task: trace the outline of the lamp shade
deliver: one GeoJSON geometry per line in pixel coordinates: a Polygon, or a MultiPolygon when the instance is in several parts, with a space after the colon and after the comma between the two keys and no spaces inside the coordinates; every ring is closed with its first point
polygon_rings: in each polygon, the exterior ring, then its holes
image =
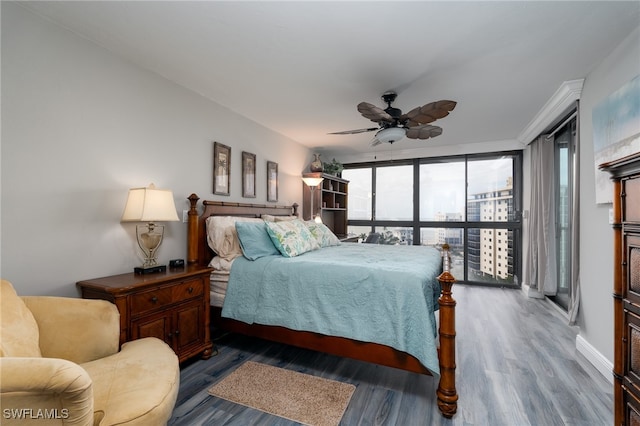
{"type": "Polygon", "coordinates": [[[380,130],[375,136],[380,142],[387,143],[393,143],[405,137],[406,132],[406,128],[396,127],[391,127],[380,130]]]}
{"type": "Polygon", "coordinates": [[[315,187],[319,185],[323,180],[323,178],[321,177],[303,177],[302,179],[306,185],[310,186],[311,187],[315,187]]]}
{"type": "Polygon", "coordinates": [[[175,221],[179,221],[174,201],[172,191],[161,189],[156,189],[154,185],[150,183],[149,187],[139,188],[133,188],[129,190],[128,198],[125,207],[121,220],[123,222],[148,222],[175,221]]]}

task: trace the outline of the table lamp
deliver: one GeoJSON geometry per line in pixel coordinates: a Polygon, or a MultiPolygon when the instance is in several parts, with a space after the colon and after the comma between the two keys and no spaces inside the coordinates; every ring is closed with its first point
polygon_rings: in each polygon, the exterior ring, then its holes
{"type": "Polygon", "coordinates": [[[164,232],[164,225],[157,225],[156,222],[175,221],[179,220],[171,190],[157,189],[153,183],[147,187],[130,189],[121,222],[147,222],[146,224],[136,225],[137,242],[145,257],[143,266],[134,268],[135,273],[143,274],[166,271],[166,265],[158,265],[156,253],[162,241],[164,232]]]}

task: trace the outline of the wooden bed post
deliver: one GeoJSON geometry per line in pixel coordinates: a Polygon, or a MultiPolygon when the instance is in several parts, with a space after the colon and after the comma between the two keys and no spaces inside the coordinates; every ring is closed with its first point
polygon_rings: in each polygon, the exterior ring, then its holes
{"type": "Polygon", "coordinates": [[[190,204],[190,208],[188,212],[188,235],[187,242],[188,240],[187,263],[190,264],[194,264],[198,263],[198,247],[197,243],[198,237],[198,217],[197,204],[199,197],[193,193],[188,198],[190,204]]]}
{"type": "Polygon", "coordinates": [[[440,370],[440,379],[437,391],[438,405],[440,410],[445,417],[450,418],[456,413],[458,396],[455,385],[455,338],[456,334],[455,327],[455,310],[456,302],[451,295],[451,290],[455,279],[450,272],[450,264],[449,245],[444,243],[443,248],[443,273],[438,277],[441,287],[441,295],[439,299],[439,313],[440,317],[439,328],[440,350],[439,356],[440,370]]]}

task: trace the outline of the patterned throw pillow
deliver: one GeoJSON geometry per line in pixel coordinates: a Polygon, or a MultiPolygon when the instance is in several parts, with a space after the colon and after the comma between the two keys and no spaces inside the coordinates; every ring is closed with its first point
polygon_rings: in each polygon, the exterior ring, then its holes
{"type": "Polygon", "coordinates": [[[340,244],[340,242],[336,235],[325,225],[322,223],[317,223],[314,221],[306,221],[305,224],[308,228],[314,237],[317,239],[320,246],[321,247],[335,246],[340,244]]]}
{"type": "Polygon", "coordinates": [[[270,237],[273,243],[283,256],[288,257],[294,257],[299,255],[319,248],[318,242],[304,223],[300,219],[277,222],[265,222],[270,237]]]}

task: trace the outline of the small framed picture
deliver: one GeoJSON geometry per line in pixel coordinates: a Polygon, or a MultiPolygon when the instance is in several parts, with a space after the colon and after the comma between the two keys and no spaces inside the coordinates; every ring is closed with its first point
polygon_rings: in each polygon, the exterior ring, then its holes
{"type": "Polygon", "coordinates": [[[256,198],[256,155],[248,152],[242,151],[242,196],[246,198],[256,198]]]}
{"type": "Polygon", "coordinates": [[[214,141],[213,175],[213,193],[219,195],[230,195],[230,176],[231,154],[231,148],[228,146],[214,141]]]}
{"type": "Polygon", "coordinates": [[[267,201],[272,202],[278,202],[278,164],[271,161],[267,161],[267,201]]]}

